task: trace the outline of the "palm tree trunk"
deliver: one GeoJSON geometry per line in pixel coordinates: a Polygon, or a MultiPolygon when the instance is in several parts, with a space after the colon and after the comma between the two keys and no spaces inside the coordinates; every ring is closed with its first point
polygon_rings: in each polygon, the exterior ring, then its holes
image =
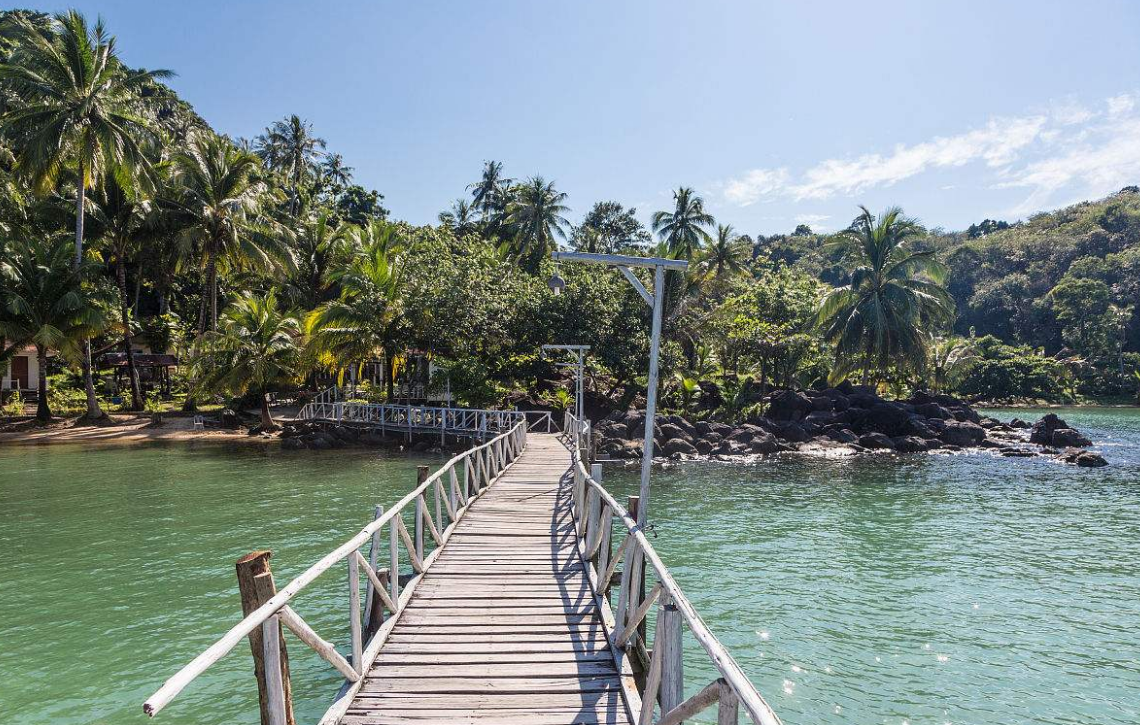
{"type": "Polygon", "coordinates": [[[268,395],[262,391],[261,396],[261,403],[260,414],[262,427],[268,429],[275,427],[268,401],[268,395]]]}
{"type": "Polygon", "coordinates": [[[135,363],[131,342],[130,315],[126,297],[127,289],[125,265],[121,254],[116,254],[116,273],[120,294],[120,309],[122,321],[124,328],[123,345],[126,356],[131,392],[131,410],[138,411],[143,409],[143,404],[138,373],[135,363]]]}
{"type": "MultiPolygon", "coordinates": [[[[96,419],[103,418],[104,414],[99,405],[95,392],[92,373],[92,358],[90,340],[86,339],[83,343],[83,350],[82,371],[87,401],[87,410],[86,417],[90,419],[96,419]]],[[[74,265],[74,269],[77,273],[82,263],[84,238],[85,176],[85,165],[80,161],[77,189],[75,234],[76,238],[76,255],[74,265]]]]}
{"type": "Polygon", "coordinates": [[[207,270],[210,301],[210,330],[215,333],[217,329],[218,303],[217,276],[216,260],[212,256],[207,270]]]}
{"type": "Polygon", "coordinates": [[[38,400],[36,417],[38,421],[47,422],[51,420],[52,416],[47,395],[47,359],[46,348],[37,346],[37,357],[39,369],[38,384],[38,400]]]}

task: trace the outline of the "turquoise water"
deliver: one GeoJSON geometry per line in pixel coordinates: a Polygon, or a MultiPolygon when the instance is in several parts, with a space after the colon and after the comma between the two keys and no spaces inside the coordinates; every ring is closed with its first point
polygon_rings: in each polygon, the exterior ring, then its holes
{"type": "MultiPolygon", "coordinates": [[[[1094,438],[1112,465],[1104,469],[1078,469],[1043,459],[1007,459],[981,455],[817,459],[792,456],[751,464],[690,463],[655,472],[651,509],[656,545],[695,604],[787,724],[970,723],[1137,723],[1140,712],[1140,412],[1127,410],[1060,412],[1094,438]]],[[[412,486],[415,464],[442,460],[386,457],[370,451],[287,454],[251,447],[175,446],[136,449],[0,448],[0,724],[144,723],[140,704],[163,681],[237,620],[233,560],[255,548],[271,548],[278,583],[294,576],[365,523],[375,503],[391,504],[412,486]]],[[[155,723],[257,723],[257,709],[248,651],[243,644],[159,715],[155,723]]],[[[298,645],[290,648],[298,722],[312,722],[322,713],[339,681],[329,667],[298,645]]],[[[327,640],[348,641],[344,574],[335,571],[296,601],[296,608],[327,640]]],[[[688,640],[687,684],[693,692],[714,676],[688,640]]],[[[636,487],[636,471],[606,468],[606,484],[623,494],[636,487]]]]}

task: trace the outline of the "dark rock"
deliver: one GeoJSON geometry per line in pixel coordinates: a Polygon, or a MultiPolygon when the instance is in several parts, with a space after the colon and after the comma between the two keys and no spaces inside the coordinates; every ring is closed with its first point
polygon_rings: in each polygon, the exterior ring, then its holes
{"type": "Polygon", "coordinates": [[[699,421],[693,425],[697,435],[701,437],[704,437],[713,431],[712,425],[707,421],[699,421]]]}
{"type": "Polygon", "coordinates": [[[806,424],[822,427],[829,425],[837,421],[838,417],[833,413],[829,411],[823,411],[817,410],[809,414],[805,417],[803,422],[806,424]]]}
{"type": "Polygon", "coordinates": [[[332,444],[321,434],[312,434],[301,439],[308,448],[316,450],[327,450],[332,448],[332,444]]]}
{"type": "Polygon", "coordinates": [[[793,421],[802,419],[814,409],[812,400],[802,393],[790,390],[782,390],[772,395],[767,410],[767,417],[776,421],[793,421]]]}
{"type": "Polygon", "coordinates": [[[891,439],[896,450],[905,453],[915,453],[927,451],[929,447],[923,438],[916,436],[899,436],[891,439]]]}
{"type": "Polygon", "coordinates": [[[852,444],[858,443],[859,437],[852,431],[848,429],[839,429],[841,430],[831,431],[827,434],[829,438],[839,443],[852,444]]]}
{"type": "Polygon", "coordinates": [[[628,434],[628,428],[624,423],[616,422],[608,426],[605,430],[606,435],[613,438],[626,438],[628,434]]]}
{"type": "Polygon", "coordinates": [[[722,455],[739,455],[744,453],[746,449],[745,444],[737,440],[725,439],[715,448],[715,452],[722,455]]]}
{"type": "Polygon", "coordinates": [[[926,419],[917,414],[911,414],[903,430],[904,435],[911,436],[917,436],[926,439],[937,438],[937,433],[927,424],[926,419]]]}
{"type": "Polygon", "coordinates": [[[1007,457],[1032,457],[1036,455],[1032,450],[1024,449],[1006,449],[1001,451],[1002,456],[1007,457]]]}
{"type": "Polygon", "coordinates": [[[895,446],[893,441],[886,435],[880,432],[870,432],[859,437],[859,445],[869,449],[893,449],[895,446]]]}
{"type": "Polygon", "coordinates": [[[873,431],[881,432],[891,436],[904,434],[910,419],[908,412],[897,405],[883,401],[875,404],[868,411],[869,415],[864,420],[863,426],[873,431]]]}
{"type": "Polygon", "coordinates": [[[685,432],[686,436],[690,438],[695,435],[695,427],[686,419],[679,415],[667,415],[659,419],[659,427],[663,424],[668,424],[676,426],[685,432]]]}
{"type": "Polygon", "coordinates": [[[305,448],[305,443],[301,438],[295,437],[289,437],[287,438],[282,438],[281,444],[282,450],[299,450],[305,448]]]}
{"type": "Polygon", "coordinates": [[[985,430],[980,426],[971,422],[948,422],[938,437],[944,442],[951,445],[968,447],[978,445],[985,437],[985,430]]]}
{"type": "Polygon", "coordinates": [[[947,419],[953,417],[950,411],[934,402],[922,404],[915,406],[915,412],[926,418],[947,419]]]}
{"type": "Polygon", "coordinates": [[[780,449],[780,444],[773,435],[766,433],[761,433],[752,437],[747,446],[752,453],[767,454],[773,453],[780,449]]]}
{"type": "Polygon", "coordinates": [[[718,444],[723,438],[722,434],[715,432],[710,432],[702,437],[702,440],[706,441],[714,445],[718,444]]]}
{"type": "Polygon", "coordinates": [[[714,444],[705,439],[699,439],[694,443],[694,447],[700,455],[709,455],[714,449],[714,444]]]}
{"type": "Polygon", "coordinates": [[[1031,424],[1019,418],[1013,418],[1008,425],[1013,428],[1023,429],[1026,428],[1030,428],[1031,424]]]}
{"type": "Polygon", "coordinates": [[[690,433],[678,425],[670,422],[657,427],[657,434],[662,440],[667,441],[678,439],[687,441],[692,437],[690,433]]]}
{"type": "Polygon", "coordinates": [[[829,412],[833,409],[834,405],[833,401],[828,397],[824,395],[818,395],[811,398],[812,407],[814,412],[829,412]]]}
{"type": "Polygon", "coordinates": [[[1080,467],[1100,467],[1107,466],[1108,462],[1100,455],[1096,453],[1085,451],[1075,456],[1074,462],[1080,467]]]}
{"type": "Polygon", "coordinates": [[[673,438],[666,443],[663,450],[666,455],[671,456],[678,454],[693,456],[698,455],[698,449],[683,438],[673,438]]]}
{"type": "Polygon", "coordinates": [[[1050,413],[1046,415],[1040,420],[1032,426],[1032,430],[1029,442],[1041,445],[1050,445],[1053,431],[1058,429],[1069,428],[1068,424],[1055,414],[1050,413]]]}
{"type": "Polygon", "coordinates": [[[836,390],[841,393],[845,396],[851,395],[854,391],[854,387],[849,380],[843,380],[842,382],[835,386],[836,390]]]}
{"type": "Polygon", "coordinates": [[[727,437],[728,440],[737,442],[746,443],[751,440],[754,436],[763,436],[770,435],[765,429],[753,424],[746,423],[735,430],[727,437]]]}
{"type": "Polygon", "coordinates": [[[781,439],[791,442],[807,442],[811,437],[804,427],[794,422],[789,422],[778,423],[775,427],[774,434],[781,439]]]}
{"type": "Polygon", "coordinates": [[[1092,441],[1076,430],[1071,428],[1059,428],[1051,432],[1050,444],[1056,447],[1087,447],[1092,445],[1092,441]]]}
{"type": "Polygon", "coordinates": [[[876,395],[867,393],[852,393],[847,399],[851,407],[870,409],[883,400],[876,395]]]}
{"type": "Polygon", "coordinates": [[[237,413],[233,410],[228,408],[221,411],[219,415],[219,423],[221,427],[226,429],[235,430],[241,427],[241,420],[237,413]]]}

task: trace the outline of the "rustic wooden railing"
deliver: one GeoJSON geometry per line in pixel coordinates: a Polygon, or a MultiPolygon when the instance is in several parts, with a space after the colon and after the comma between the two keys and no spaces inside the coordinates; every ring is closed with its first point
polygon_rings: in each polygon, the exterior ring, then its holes
{"type": "Polygon", "coordinates": [[[721,643],[717,640],[682,591],[631,514],[601,484],[601,465],[586,468],[591,432],[590,424],[567,413],[564,427],[567,446],[573,455],[574,499],[578,528],[578,548],[594,590],[624,680],[633,676],[631,657],[636,656],[645,667],[644,687],[638,692],[641,701],[638,725],[651,725],[658,701],[661,713],[656,725],[676,725],[717,703],[719,725],[737,724],[741,705],[756,725],[780,725],[780,720],[721,643]],[[682,639],[685,626],[704,651],[721,677],[685,700],[682,639]],[[654,638],[648,643],[644,622],[656,603],[654,638]],[[614,552],[615,523],[626,534],[614,552]],[[616,608],[611,605],[610,590],[619,576],[616,608]]]}
{"type": "Polygon", "coordinates": [[[289,681],[283,674],[282,624],[345,677],[346,684],[320,722],[325,725],[338,722],[362,684],[363,678],[413,594],[424,573],[428,571],[473,501],[520,455],[527,442],[527,421],[517,418],[508,431],[451,459],[385,513],[379,506],[374,520],[348,541],[333,550],[258,607],[161,686],[143,705],[144,713],[155,716],[189,684],[251,634],[260,631],[261,644],[259,679],[264,678],[263,707],[271,725],[286,725],[286,690],[289,681]],[[350,631],[350,658],[344,658],[333,645],[319,636],[290,605],[296,596],[321,575],[343,560],[348,572],[348,607],[350,631]],[[401,542],[413,573],[402,590],[399,572],[401,542]],[[388,568],[378,567],[382,543],[381,529],[389,527],[388,568]],[[414,534],[408,532],[402,513],[414,506],[414,534]],[[361,571],[365,575],[367,592],[363,608],[360,592],[361,571]],[[425,555],[425,536],[430,536],[436,547],[425,555]],[[428,495],[434,496],[434,517],[428,502],[428,495]],[[371,546],[367,557],[360,551],[367,543],[371,546]],[[388,617],[377,626],[386,610],[388,617]]]}

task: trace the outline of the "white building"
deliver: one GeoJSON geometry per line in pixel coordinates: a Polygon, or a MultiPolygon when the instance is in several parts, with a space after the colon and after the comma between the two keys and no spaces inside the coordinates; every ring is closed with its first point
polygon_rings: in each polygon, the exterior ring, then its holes
{"type": "Polygon", "coordinates": [[[18,390],[24,393],[34,392],[38,390],[40,370],[35,348],[29,347],[18,352],[5,364],[0,364],[4,372],[3,378],[0,382],[0,390],[5,391],[18,390]]]}

